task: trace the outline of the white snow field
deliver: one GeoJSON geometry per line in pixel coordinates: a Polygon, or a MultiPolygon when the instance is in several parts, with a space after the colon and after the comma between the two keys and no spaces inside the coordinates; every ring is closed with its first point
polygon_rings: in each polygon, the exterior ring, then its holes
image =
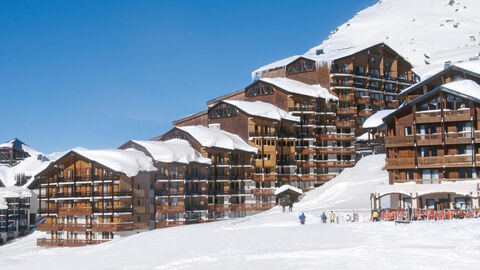
{"type": "Polygon", "coordinates": [[[442,70],[446,61],[456,62],[478,59],[480,51],[480,32],[478,28],[480,21],[480,0],[380,0],[374,5],[359,12],[351,19],[334,30],[328,38],[324,40],[321,44],[310,49],[304,54],[288,57],[261,67],[252,72],[252,78],[266,70],[284,66],[301,56],[320,62],[329,62],[334,59],[353,53],[378,43],[383,42],[396,51],[414,66],[414,71],[422,77],[433,70],[442,70]],[[317,54],[319,50],[323,50],[323,54],[317,54]]]}
{"type": "Polygon", "coordinates": [[[351,223],[342,221],[338,224],[321,224],[319,215],[328,209],[368,208],[371,185],[386,183],[386,173],[383,169],[385,155],[364,157],[354,168],[345,171],[327,184],[307,194],[301,203],[295,205],[293,213],[282,213],[278,207],[260,214],[240,219],[156,230],[123,238],[99,245],[75,248],[41,248],[36,246],[36,239],[44,234],[37,232],[0,247],[0,269],[224,269],[478,269],[480,241],[480,220],[465,220],[430,222],[417,222],[412,224],[395,226],[391,221],[378,223],[362,222],[351,223]],[[306,225],[299,225],[298,216],[301,211],[305,211],[307,218],[306,225]]]}

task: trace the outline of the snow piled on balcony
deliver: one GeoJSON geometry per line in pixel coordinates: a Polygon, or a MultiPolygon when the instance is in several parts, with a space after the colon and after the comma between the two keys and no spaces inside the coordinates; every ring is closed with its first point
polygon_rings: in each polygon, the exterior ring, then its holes
{"type": "Polygon", "coordinates": [[[237,150],[249,152],[257,153],[257,148],[253,147],[248,144],[242,139],[237,135],[215,128],[211,127],[199,126],[185,126],[175,127],[189,134],[204,147],[219,148],[229,150],[237,150]]]}
{"type": "Polygon", "coordinates": [[[262,78],[259,80],[267,83],[272,84],[288,92],[316,98],[321,98],[325,100],[325,102],[334,102],[338,101],[338,98],[327,90],[319,85],[310,85],[299,81],[286,78],[282,77],[277,77],[275,78],[262,78]]]}
{"type": "Polygon", "coordinates": [[[211,159],[206,158],[202,156],[199,152],[192,148],[188,141],[180,139],[172,139],[165,141],[148,141],[132,140],[132,142],[144,147],[149,153],[155,161],[169,163],[176,162],[186,164],[188,164],[192,162],[208,164],[211,164],[211,159]]]}
{"type": "Polygon", "coordinates": [[[441,1],[437,0],[385,0],[357,13],[353,18],[337,28],[319,45],[308,50],[305,54],[286,58],[253,71],[252,78],[267,70],[285,66],[301,56],[319,62],[330,62],[334,59],[348,55],[382,42],[386,44],[402,56],[414,66],[414,71],[421,76],[433,70],[442,70],[446,62],[454,63],[478,59],[480,51],[480,33],[478,29],[480,18],[478,11],[480,7],[480,1],[470,0],[441,1]]]}
{"type": "MultiPolygon", "coordinates": [[[[34,179],[34,176],[39,172],[46,168],[50,163],[50,159],[46,157],[43,153],[39,152],[27,145],[21,142],[21,148],[30,155],[30,156],[21,161],[16,164],[12,165],[2,164],[0,166],[0,180],[5,187],[14,186],[16,183],[15,177],[20,175],[24,175],[28,180],[24,186],[28,186],[34,179]]],[[[8,142],[1,145],[5,147],[12,147],[14,139],[8,142]]]]}
{"type": "Polygon", "coordinates": [[[300,122],[300,117],[294,116],[285,111],[270,103],[259,101],[252,102],[239,100],[223,100],[223,102],[234,106],[248,114],[248,115],[261,117],[279,121],[284,120],[296,122],[300,122]]]}
{"type": "Polygon", "coordinates": [[[395,109],[389,109],[385,110],[381,110],[372,115],[368,118],[365,121],[362,126],[364,128],[368,129],[372,128],[376,128],[381,125],[383,124],[383,118],[391,113],[395,111],[395,109]]]}

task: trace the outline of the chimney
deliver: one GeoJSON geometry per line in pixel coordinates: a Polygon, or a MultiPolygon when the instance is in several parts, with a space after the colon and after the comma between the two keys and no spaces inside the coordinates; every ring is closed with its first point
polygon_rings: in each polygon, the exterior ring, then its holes
{"type": "Polygon", "coordinates": [[[208,127],[214,129],[220,130],[220,123],[215,123],[211,124],[208,124],[208,127]]]}

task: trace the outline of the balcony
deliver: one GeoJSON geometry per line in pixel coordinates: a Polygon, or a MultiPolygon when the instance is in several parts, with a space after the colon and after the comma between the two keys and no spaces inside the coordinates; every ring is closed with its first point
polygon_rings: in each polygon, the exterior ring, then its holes
{"type": "Polygon", "coordinates": [[[355,127],[355,120],[338,120],[336,124],[337,127],[344,128],[351,128],[355,127]]]}
{"type": "Polygon", "coordinates": [[[394,109],[398,108],[400,103],[399,102],[398,100],[391,100],[393,101],[389,101],[386,103],[386,107],[390,109],[394,109]]]}
{"type": "Polygon", "coordinates": [[[315,181],[317,180],[317,174],[304,174],[300,176],[300,180],[303,181],[308,181],[306,182],[315,181]]]}
{"type": "Polygon", "coordinates": [[[357,102],[359,104],[369,104],[370,102],[370,97],[368,96],[363,96],[359,98],[358,97],[357,102]]]}
{"type": "Polygon", "coordinates": [[[451,110],[453,111],[445,110],[444,113],[444,119],[446,122],[453,121],[467,121],[471,120],[471,115],[470,109],[463,109],[459,110],[451,110]]]}
{"type": "Polygon", "coordinates": [[[323,141],[355,141],[355,137],[354,135],[344,134],[320,134],[320,139],[323,141]]]}
{"type": "Polygon", "coordinates": [[[473,160],[472,155],[458,155],[454,156],[444,156],[422,157],[418,157],[418,168],[432,168],[453,167],[469,167],[473,165],[473,160]]]}
{"type": "Polygon", "coordinates": [[[355,154],[356,152],[354,148],[333,147],[321,147],[318,152],[320,153],[318,154],[355,154]]]}
{"type": "Polygon", "coordinates": [[[60,208],[58,211],[58,215],[61,216],[87,216],[92,214],[92,208],[90,207],[74,207],[72,208],[60,208]]]}
{"type": "Polygon", "coordinates": [[[54,224],[46,223],[42,223],[37,226],[37,230],[42,231],[62,231],[63,229],[61,225],[62,224],[54,224]]]}
{"type": "Polygon", "coordinates": [[[249,137],[275,137],[277,136],[275,132],[249,132],[249,137]]]}
{"type": "Polygon", "coordinates": [[[252,175],[254,176],[253,177],[254,181],[277,181],[277,174],[268,174],[256,173],[252,175]]]}
{"type": "Polygon", "coordinates": [[[134,224],[132,223],[108,223],[102,224],[98,223],[94,223],[93,225],[92,223],[92,230],[96,232],[106,232],[125,231],[130,231],[134,229],[134,224]]]}
{"type": "Polygon", "coordinates": [[[342,160],[340,161],[318,161],[319,163],[319,167],[322,168],[343,168],[352,167],[356,164],[355,163],[354,161],[348,161],[342,160]]]}
{"type": "Polygon", "coordinates": [[[51,239],[39,238],[41,239],[37,239],[37,246],[48,247],[74,247],[85,246],[88,244],[87,240],[67,239],[51,239]]]}
{"type": "Polygon", "coordinates": [[[368,117],[372,115],[372,110],[370,109],[367,109],[359,111],[358,116],[363,117],[368,117]]]}
{"type": "Polygon", "coordinates": [[[180,226],[185,224],[185,221],[171,220],[158,220],[160,221],[156,221],[156,228],[164,228],[171,227],[180,226]]]}
{"type": "Polygon", "coordinates": [[[288,110],[290,112],[314,112],[317,110],[312,106],[295,106],[293,107],[289,107],[288,110]]]}
{"type": "Polygon", "coordinates": [[[325,182],[330,180],[337,176],[336,174],[321,174],[317,175],[317,180],[320,181],[325,182]]]}
{"type": "Polygon", "coordinates": [[[416,112],[415,116],[415,120],[417,124],[426,123],[431,123],[440,122],[441,120],[441,112],[439,111],[427,111],[425,112],[416,112]]]}
{"type": "Polygon", "coordinates": [[[278,178],[278,181],[288,182],[289,181],[298,181],[299,179],[298,180],[298,175],[296,174],[279,174],[281,173],[277,174],[278,178]]]}
{"type": "Polygon", "coordinates": [[[305,155],[313,155],[317,153],[317,149],[316,148],[308,147],[304,147],[306,148],[302,148],[297,152],[300,152],[300,154],[305,155]]]}
{"type": "Polygon", "coordinates": [[[340,115],[355,115],[357,112],[356,107],[347,107],[345,108],[337,108],[337,114],[340,115]]]}
{"type": "Polygon", "coordinates": [[[331,88],[343,89],[347,89],[353,88],[353,83],[349,81],[332,81],[331,84],[331,88]]]}
{"type": "Polygon", "coordinates": [[[417,143],[417,145],[421,146],[428,145],[441,145],[442,143],[442,134],[440,133],[436,133],[438,134],[430,134],[416,135],[417,143]]]}
{"type": "Polygon", "coordinates": [[[84,231],[83,232],[87,230],[87,224],[77,224],[65,223],[67,224],[63,224],[63,230],[66,231],[80,232],[84,231]]]}
{"type": "Polygon", "coordinates": [[[355,100],[355,96],[352,94],[349,94],[345,95],[338,95],[339,101],[342,102],[353,102],[355,100]]]}
{"type": "Polygon", "coordinates": [[[252,194],[255,196],[273,196],[275,191],[275,189],[261,189],[257,188],[252,190],[252,194]]]}
{"type": "Polygon", "coordinates": [[[351,70],[347,68],[339,68],[335,69],[336,68],[332,69],[331,68],[330,74],[334,75],[335,77],[335,74],[341,75],[339,74],[346,75],[351,75],[353,74],[353,70],[351,70]]]}
{"type": "Polygon", "coordinates": [[[412,136],[398,136],[398,137],[391,135],[393,136],[387,136],[385,139],[385,145],[387,148],[392,147],[396,147],[413,146],[414,141],[414,137],[412,136]]]}
{"type": "Polygon", "coordinates": [[[414,169],[415,167],[415,160],[412,156],[411,158],[387,158],[386,161],[386,169],[414,169]]]}
{"type": "MultiPolygon", "coordinates": [[[[456,132],[446,133],[445,136],[446,136],[445,141],[446,144],[468,144],[472,143],[472,135],[470,131],[466,132],[456,132]]],[[[476,136],[479,133],[475,133],[476,136]]]]}
{"type": "Polygon", "coordinates": [[[381,99],[377,99],[373,100],[373,105],[376,106],[383,106],[385,105],[385,101],[381,99]]]}
{"type": "Polygon", "coordinates": [[[314,161],[309,161],[297,160],[297,166],[300,167],[307,168],[312,167],[316,167],[316,162],[314,161]]]}

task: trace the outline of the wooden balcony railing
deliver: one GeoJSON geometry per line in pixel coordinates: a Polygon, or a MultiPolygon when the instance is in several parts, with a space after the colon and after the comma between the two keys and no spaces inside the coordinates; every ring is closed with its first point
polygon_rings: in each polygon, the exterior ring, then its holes
{"type": "Polygon", "coordinates": [[[160,221],[156,221],[156,228],[164,228],[171,227],[180,226],[185,224],[185,221],[163,220],[158,220],[160,221]]]}
{"type": "Polygon", "coordinates": [[[390,147],[396,147],[409,146],[413,146],[414,141],[414,137],[412,136],[387,136],[385,139],[385,145],[387,148],[390,147]]]}
{"type": "MultiPolygon", "coordinates": [[[[320,134],[320,139],[324,141],[355,141],[355,137],[354,135],[344,134],[320,134]]],[[[480,139],[480,136],[479,137],[480,139]]]]}
{"type": "Polygon", "coordinates": [[[442,156],[426,157],[422,157],[418,158],[418,167],[421,168],[442,168],[443,166],[450,167],[459,167],[472,166],[473,160],[472,155],[459,155],[455,156],[442,156]]]}
{"type": "Polygon", "coordinates": [[[275,174],[264,174],[258,173],[260,174],[253,174],[253,177],[254,181],[276,181],[277,179],[277,175],[275,174]]]}
{"type": "Polygon", "coordinates": [[[303,155],[309,155],[313,154],[313,155],[317,153],[317,149],[316,148],[308,147],[304,147],[306,148],[301,148],[299,152],[303,155]]]}
{"type": "Polygon", "coordinates": [[[417,135],[417,145],[437,145],[442,144],[442,134],[440,133],[436,133],[438,134],[429,134],[417,135]]]}
{"type": "Polygon", "coordinates": [[[355,127],[355,120],[338,120],[336,124],[337,127],[346,128],[351,128],[355,127]]]}
{"type": "Polygon", "coordinates": [[[253,195],[256,196],[273,196],[275,191],[275,189],[253,189],[252,192],[253,195]]]}
{"type": "Polygon", "coordinates": [[[98,223],[94,223],[93,225],[92,223],[92,230],[96,232],[105,232],[124,231],[129,231],[134,229],[134,224],[132,223],[108,223],[102,224],[98,223]]]}
{"type": "Polygon", "coordinates": [[[312,161],[307,161],[297,160],[297,166],[300,167],[305,167],[303,168],[310,167],[316,167],[316,162],[311,160],[312,161]]]}
{"type": "Polygon", "coordinates": [[[317,176],[317,180],[320,181],[328,181],[334,178],[335,177],[337,176],[333,174],[321,174],[317,176]]]}
{"type": "Polygon", "coordinates": [[[387,102],[387,108],[392,109],[394,109],[398,107],[399,106],[399,102],[398,100],[395,100],[387,102]]]}
{"type": "Polygon", "coordinates": [[[417,112],[415,116],[416,118],[416,123],[420,124],[421,123],[431,123],[440,122],[441,120],[441,112],[439,111],[429,111],[425,112],[417,112]]]}
{"type": "Polygon", "coordinates": [[[352,167],[356,164],[355,163],[354,161],[318,161],[319,164],[318,164],[320,168],[328,168],[332,167],[341,168],[352,167]]]}
{"type": "Polygon", "coordinates": [[[87,216],[92,214],[92,208],[90,207],[74,207],[72,208],[60,208],[58,211],[58,215],[61,216],[87,216]]]}
{"type": "Polygon", "coordinates": [[[370,97],[368,96],[363,96],[359,98],[358,97],[357,103],[360,104],[369,104],[370,102],[370,97]]]}
{"type": "Polygon", "coordinates": [[[372,115],[372,110],[368,109],[364,110],[359,111],[358,115],[362,117],[368,117],[372,115]]]}
{"type": "Polygon", "coordinates": [[[356,153],[355,148],[351,148],[333,147],[322,147],[318,149],[319,154],[354,154],[356,153]]]}
{"type": "Polygon", "coordinates": [[[412,158],[387,158],[386,161],[386,168],[389,169],[413,169],[415,166],[415,160],[412,156],[412,158]]]}
{"type": "Polygon", "coordinates": [[[39,238],[41,239],[37,239],[37,246],[48,247],[73,247],[84,246],[88,244],[87,240],[67,239],[51,239],[39,238]]]}
{"type": "Polygon", "coordinates": [[[162,205],[156,207],[156,212],[157,214],[162,213],[177,213],[184,212],[185,210],[185,206],[183,205],[162,205]]]}
{"type": "Polygon", "coordinates": [[[63,224],[63,230],[66,231],[77,231],[79,232],[88,230],[87,229],[87,224],[75,224],[65,223],[67,224],[63,224]]]}
{"type": "Polygon", "coordinates": [[[301,174],[300,180],[303,181],[316,181],[317,179],[317,175],[315,174],[303,174],[302,176],[301,174]]]}
{"type": "Polygon", "coordinates": [[[373,101],[373,105],[376,106],[383,106],[385,103],[383,99],[376,99],[373,101]]]}
{"type": "Polygon", "coordinates": [[[346,95],[338,95],[339,101],[344,102],[351,102],[355,100],[355,96],[353,94],[350,94],[346,95]]]}
{"type": "Polygon", "coordinates": [[[358,112],[357,111],[356,107],[347,107],[345,108],[338,108],[337,110],[337,114],[340,115],[354,115],[358,112]]]}
{"type": "MultiPolygon", "coordinates": [[[[469,132],[464,132],[446,133],[445,136],[446,136],[445,141],[446,144],[468,144],[472,142],[472,134],[469,130],[469,132]]],[[[476,133],[475,136],[477,135],[476,133]]]]}
{"type": "Polygon", "coordinates": [[[469,109],[464,109],[462,110],[454,110],[450,111],[446,110],[444,112],[444,120],[447,121],[467,121],[471,119],[471,113],[469,109]]]}
{"type": "Polygon", "coordinates": [[[62,231],[63,228],[62,227],[60,224],[42,223],[37,226],[37,230],[42,231],[62,231]]]}

